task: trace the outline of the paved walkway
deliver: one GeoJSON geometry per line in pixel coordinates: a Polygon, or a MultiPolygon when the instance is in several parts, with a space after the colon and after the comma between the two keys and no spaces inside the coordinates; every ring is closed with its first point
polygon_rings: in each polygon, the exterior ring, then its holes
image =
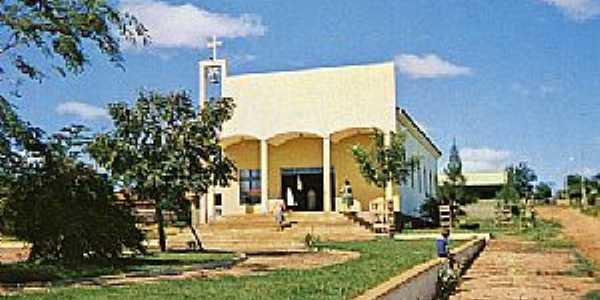
{"type": "Polygon", "coordinates": [[[465,275],[456,295],[452,296],[450,300],[467,299],[491,299],[521,299],[526,300],[540,299],[549,300],[553,299],[560,300],[579,299],[590,290],[600,289],[600,285],[594,278],[584,277],[576,277],[569,274],[574,265],[575,259],[573,251],[561,250],[542,251],[534,243],[521,241],[505,237],[500,239],[490,241],[486,249],[474,263],[465,275]]]}

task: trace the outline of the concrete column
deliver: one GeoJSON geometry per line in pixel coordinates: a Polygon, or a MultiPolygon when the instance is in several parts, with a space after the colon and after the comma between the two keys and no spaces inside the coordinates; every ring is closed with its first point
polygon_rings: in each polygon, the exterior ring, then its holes
{"type": "Polygon", "coordinates": [[[201,224],[207,224],[208,222],[208,196],[209,195],[205,194],[201,196],[200,203],[200,217],[199,219],[201,224]]]}
{"type": "Polygon", "coordinates": [[[209,190],[206,196],[207,208],[207,223],[212,221],[215,216],[214,196],[214,187],[209,187],[209,190]]]}
{"type": "Polygon", "coordinates": [[[331,142],[329,136],[323,138],[323,207],[325,212],[331,212],[331,142]]]}
{"type": "Polygon", "coordinates": [[[206,67],[204,63],[203,62],[199,62],[199,107],[201,110],[204,106],[206,101],[207,101],[206,96],[207,96],[206,73],[206,67]]]}
{"type": "MultiPolygon", "coordinates": [[[[388,201],[392,201],[393,195],[393,183],[391,180],[387,182],[385,188],[385,198],[386,202],[388,201]]],[[[391,137],[389,132],[388,132],[384,134],[384,144],[386,147],[390,146],[391,142],[391,137]]]]}
{"type": "Polygon", "coordinates": [[[268,188],[269,184],[268,177],[268,145],[267,140],[260,140],[260,154],[261,176],[261,197],[262,211],[267,214],[269,209],[268,200],[268,188]]]}

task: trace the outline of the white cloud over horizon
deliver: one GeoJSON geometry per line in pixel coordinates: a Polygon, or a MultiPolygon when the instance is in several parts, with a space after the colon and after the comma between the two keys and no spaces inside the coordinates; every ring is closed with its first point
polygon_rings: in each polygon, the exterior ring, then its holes
{"type": "Polygon", "coordinates": [[[407,76],[412,79],[452,77],[468,75],[472,74],[471,68],[454,64],[441,58],[435,54],[425,54],[421,56],[412,54],[398,54],[394,60],[396,68],[400,73],[407,76]]]}
{"type": "Polygon", "coordinates": [[[206,48],[206,40],[213,35],[223,38],[239,38],[253,36],[261,36],[265,34],[266,28],[262,23],[259,16],[250,14],[243,14],[237,17],[224,14],[211,12],[189,3],[178,5],[160,1],[148,0],[126,0],[120,4],[120,10],[133,14],[148,30],[151,40],[150,47],[167,48],[206,48]]]}
{"type": "Polygon", "coordinates": [[[61,115],[69,115],[76,116],[83,120],[88,120],[92,121],[97,120],[106,120],[110,119],[108,112],[105,108],[100,107],[81,102],[75,101],[67,101],[59,104],[56,108],[56,112],[61,115]]]}
{"type": "Polygon", "coordinates": [[[558,8],[568,17],[578,22],[583,22],[594,18],[600,16],[600,1],[596,0],[538,0],[544,3],[554,6],[558,8]]]}
{"type": "Polygon", "coordinates": [[[485,148],[464,148],[460,150],[460,155],[463,165],[463,169],[470,172],[485,171],[497,171],[504,170],[509,163],[512,157],[512,153],[507,150],[493,149],[483,147],[485,148]]]}

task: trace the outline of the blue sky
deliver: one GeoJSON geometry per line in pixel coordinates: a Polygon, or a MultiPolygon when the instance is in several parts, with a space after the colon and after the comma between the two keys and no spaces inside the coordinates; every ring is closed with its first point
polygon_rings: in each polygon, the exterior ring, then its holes
{"type": "Polygon", "coordinates": [[[51,132],[69,123],[84,122],[96,130],[111,128],[101,107],[116,100],[131,101],[140,88],[167,90],[187,89],[197,98],[197,61],[208,56],[205,39],[214,33],[222,37],[224,45],[219,54],[229,59],[232,73],[260,72],[388,61],[396,61],[398,105],[406,108],[431,136],[440,148],[447,152],[455,136],[468,170],[500,169],[510,163],[525,160],[535,169],[542,179],[556,182],[559,187],[564,172],[583,172],[589,175],[600,171],[600,1],[594,0],[416,1],[175,1],[133,0],[119,3],[120,7],[133,12],[147,25],[155,43],[146,49],[125,48],[125,72],[115,68],[97,54],[90,55],[91,63],[81,76],[64,78],[54,76],[41,84],[29,83],[23,87],[24,97],[17,102],[23,117],[51,132]]]}

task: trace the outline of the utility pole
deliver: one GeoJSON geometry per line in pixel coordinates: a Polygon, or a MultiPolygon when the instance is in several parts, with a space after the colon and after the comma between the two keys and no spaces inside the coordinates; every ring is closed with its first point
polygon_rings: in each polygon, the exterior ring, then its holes
{"type": "Polygon", "coordinates": [[[584,157],[583,150],[581,152],[581,164],[582,162],[581,183],[580,185],[581,189],[581,195],[582,206],[585,208],[587,208],[587,204],[588,204],[587,200],[586,189],[586,180],[583,174],[584,168],[584,162],[583,155],[584,157]]]}
{"type": "Polygon", "coordinates": [[[587,208],[588,202],[587,204],[586,184],[586,180],[583,174],[581,176],[581,190],[582,200],[582,204],[584,208],[587,208]]]}

